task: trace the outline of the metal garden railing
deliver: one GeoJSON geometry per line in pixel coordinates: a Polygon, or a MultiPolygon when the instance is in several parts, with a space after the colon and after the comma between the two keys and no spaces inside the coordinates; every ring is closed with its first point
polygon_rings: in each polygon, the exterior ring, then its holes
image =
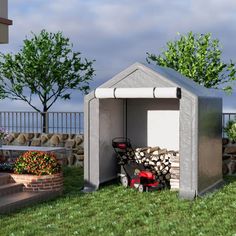
{"type": "MultiPolygon", "coordinates": [[[[236,113],[223,113],[222,116],[222,126],[223,128],[226,127],[228,121],[231,120],[235,120],[236,118],[236,113]]],[[[223,129],[222,133],[223,137],[227,137],[226,133],[225,133],[223,129]]]]}
{"type": "MultiPolygon", "coordinates": [[[[4,127],[9,132],[42,133],[45,129],[49,133],[67,133],[71,134],[74,133],[83,134],[84,122],[83,124],[84,112],[49,112],[45,113],[33,112],[20,112],[4,111],[0,111],[0,127],[4,127]],[[43,115],[47,116],[46,117],[46,124],[43,123],[43,115]]],[[[222,113],[222,127],[224,128],[229,120],[236,119],[236,113],[222,113]]],[[[223,136],[226,137],[225,133],[223,130],[223,136]]]]}
{"type": "Polygon", "coordinates": [[[4,127],[8,132],[14,132],[37,133],[44,133],[42,132],[51,133],[62,133],[77,134],[75,133],[82,134],[83,132],[83,112],[49,112],[45,113],[33,112],[24,112],[0,111],[0,127],[4,127]],[[43,116],[47,117],[46,118],[44,123],[43,121],[43,116]]]}

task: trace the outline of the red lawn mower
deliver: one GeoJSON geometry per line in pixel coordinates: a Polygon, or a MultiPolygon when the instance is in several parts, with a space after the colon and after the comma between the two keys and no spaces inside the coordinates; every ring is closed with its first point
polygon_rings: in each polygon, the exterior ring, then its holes
{"type": "Polygon", "coordinates": [[[127,138],[121,137],[117,137],[112,140],[112,145],[117,155],[118,164],[120,168],[120,173],[117,175],[120,177],[120,181],[122,185],[126,187],[131,186],[129,187],[134,188],[141,192],[159,190],[164,187],[163,185],[159,183],[160,182],[156,180],[156,176],[150,171],[146,169],[145,168],[143,164],[140,164],[136,162],[134,158],[135,154],[130,142],[131,141],[127,138]]]}

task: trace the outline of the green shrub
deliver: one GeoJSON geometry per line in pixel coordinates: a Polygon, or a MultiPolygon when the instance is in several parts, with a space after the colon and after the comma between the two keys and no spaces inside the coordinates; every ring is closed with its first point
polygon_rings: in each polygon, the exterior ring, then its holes
{"type": "Polygon", "coordinates": [[[46,152],[38,151],[29,151],[27,152],[26,152],[18,158],[16,159],[14,168],[14,172],[18,174],[23,174],[42,175],[49,175],[57,173],[61,171],[61,167],[56,158],[55,154],[46,152]]]}
{"type": "Polygon", "coordinates": [[[227,123],[225,129],[224,127],[224,131],[225,131],[227,135],[231,142],[232,141],[236,141],[236,120],[229,120],[227,123]]]}

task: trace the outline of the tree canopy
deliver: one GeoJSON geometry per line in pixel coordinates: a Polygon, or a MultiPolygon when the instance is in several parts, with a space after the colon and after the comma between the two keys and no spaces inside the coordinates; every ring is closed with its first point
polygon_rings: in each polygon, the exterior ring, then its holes
{"type": "Polygon", "coordinates": [[[25,102],[38,112],[47,112],[58,99],[71,99],[71,90],[77,90],[86,93],[89,89],[89,83],[94,74],[94,70],[92,66],[93,62],[81,57],[81,53],[72,51],[73,46],[70,42],[69,39],[63,36],[61,32],[51,33],[43,30],[37,35],[32,32],[32,37],[24,39],[22,48],[17,54],[0,54],[0,96],[3,98],[7,98],[21,100],[25,102]],[[35,103],[33,98],[38,98],[42,106],[41,110],[35,103]]]}
{"type": "Polygon", "coordinates": [[[186,35],[179,35],[178,39],[174,41],[170,41],[166,43],[167,48],[165,49],[158,55],[150,53],[147,53],[148,57],[147,58],[148,63],[152,62],[158,65],[172,68],[179,72],[183,75],[190,78],[196,82],[208,88],[221,88],[229,92],[233,89],[229,83],[236,79],[236,73],[235,64],[231,61],[228,63],[223,62],[221,58],[222,54],[222,50],[220,45],[219,40],[211,38],[211,33],[203,34],[195,34],[190,32],[186,35]]]}

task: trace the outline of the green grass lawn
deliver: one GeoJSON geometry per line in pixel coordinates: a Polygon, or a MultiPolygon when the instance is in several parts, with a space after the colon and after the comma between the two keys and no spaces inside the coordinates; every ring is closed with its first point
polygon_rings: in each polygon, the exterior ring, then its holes
{"type": "Polygon", "coordinates": [[[236,177],[227,178],[227,185],[219,191],[194,201],[178,200],[177,193],[166,190],[159,192],[140,193],[131,189],[125,189],[121,186],[116,184],[104,187],[100,190],[96,192],[88,194],[83,194],[79,191],[82,186],[83,180],[82,170],[77,168],[66,168],[64,172],[65,178],[65,194],[61,197],[55,200],[24,209],[7,216],[0,216],[0,236],[11,235],[11,236],[30,235],[42,236],[55,235],[102,235],[106,236],[111,235],[159,235],[163,236],[168,235],[179,235],[183,236],[194,235],[224,235],[236,236],[236,177]]]}

